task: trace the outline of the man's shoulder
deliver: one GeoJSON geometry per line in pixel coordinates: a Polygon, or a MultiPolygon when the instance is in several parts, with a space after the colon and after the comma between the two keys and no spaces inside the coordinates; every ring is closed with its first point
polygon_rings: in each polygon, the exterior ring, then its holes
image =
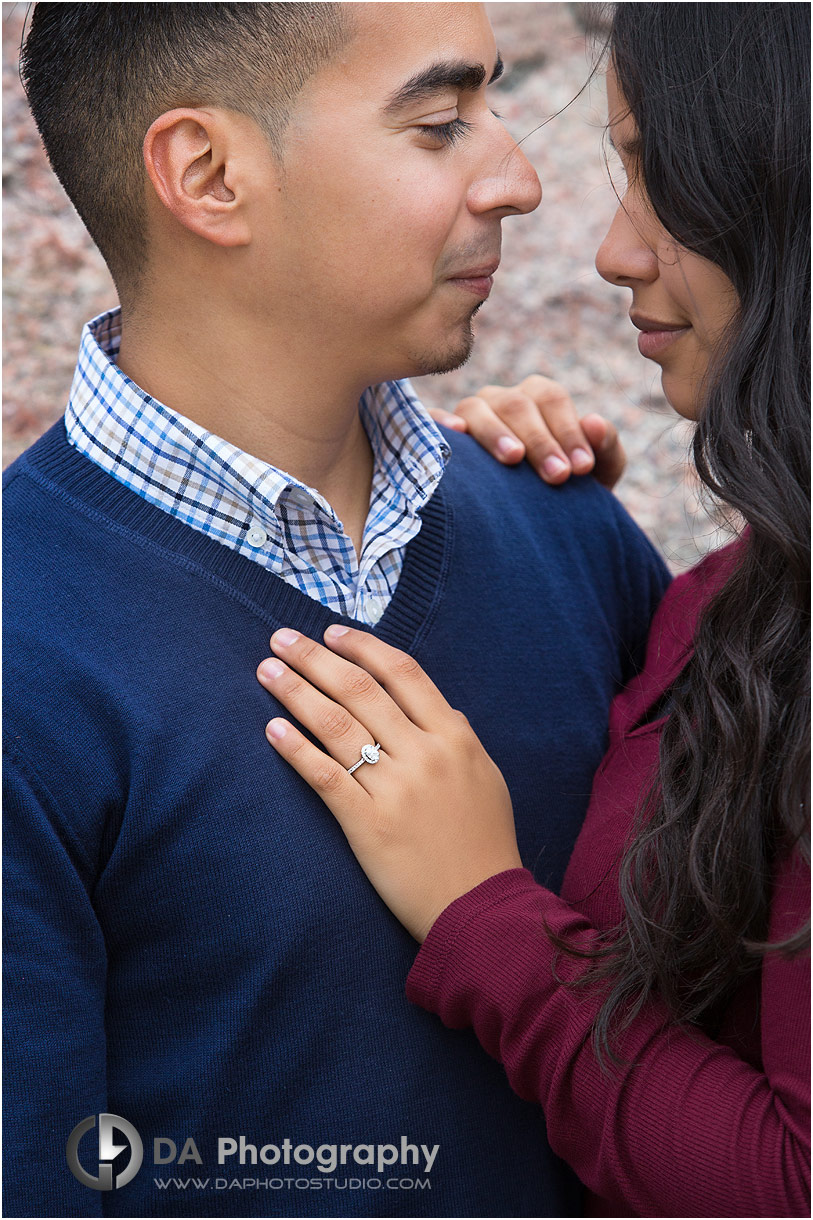
{"type": "Polygon", "coordinates": [[[640,548],[653,557],[657,554],[616,496],[600,484],[590,475],[570,478],[564,485],[552,486],[542,480],[527,461],[508,467],[499,462],[469,435],[444,430],[453,451],[442,484],[458,520],[463,516],[502,518],[504,524],[526,520],[549,537],[560,534],[571,545],[581,540],[591,547],[600,539],[612,534],[620,544],[640,548]]]}
{"type": "Polygon", "coordinates": [[[572,478],[560,486],[551,486],[539,477],[526,460],[516,465],[505,465],[496,459],[469,435],[443,429],[452,451],[443,480],[459,496],[464,490],[477,496],[481,488],[498,491],[502,500],[522,506],[530,499],[535,504],[565,505],[567,512],[580,496],[588,495],[598,503],[603,502],[607,511],[613,512],[609,501],[615,498],[590,477],[572,478]]]}
{"type": "Polygon", "coordinates": [[[81,512],[81,496],[77,496],[69,473],[77,458],[87,462],[70,447],[65,434],[64,424],[61,419],[18,457],[3,473],[3,542],[5,558],[4,579],[6,593],[33,581],[39,587],[82,564],[86,551],[82,535],[91,524],[91,517],[81,512]]]}
{"type": "Polygon", "coordinates": [[[99,488],[108,490],[111,501],[125,489],[67,442],[63,421],[59,421],[3,472],[3,607],[7,661],[29,658],[37,648],[50,657],[80,638],[89,643],[88,625],[91,619],[98,624],[97,637],[110,627],[123,605],[144,604],[150,594],[155,602],[160,589],[144,561],[143,548],[137,547],[117,516],[107,515],[99,488]]]}
{"type": "Polygon", "coordinates": [[[454,533],[465,564],[503,573],[511,588],[554,590],[557,597],[600,605],[604,614],[613,618],[619,638],[630,641],[638,665],[648,624],[671,579],[663,559],[614,494],[589,476],[576,477],[557,487],[545,483],[527,462],[508,468],[500,464],[467,434],[454,434],[449,442],[453,450],[442,484],[454,523],[454,533]]]}
{"type": "Polygon", "coordinates": [[[66,456],[70,458],[70,448],[62,416],[14,460],[3,472],[3,509],[5,526],[12,526],[35,505],[40,512],[49,500],[49,493],[57,489],[53,480],[66,456]]]}

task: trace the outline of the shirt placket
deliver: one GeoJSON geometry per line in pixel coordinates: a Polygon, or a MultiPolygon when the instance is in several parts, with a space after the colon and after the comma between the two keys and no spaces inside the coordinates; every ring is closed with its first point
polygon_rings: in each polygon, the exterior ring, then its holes
{"type": "Polygon", "coordinates": [[[359,571],[357,557],[351,541],[339,527],[335,514],[326,512],[305,489],[295,486],[279,501],[278,510],[286,550],[299,567],[307,586],[315,581],[327,596],[331,607],[347,614],[352,614],[359,571]]]}

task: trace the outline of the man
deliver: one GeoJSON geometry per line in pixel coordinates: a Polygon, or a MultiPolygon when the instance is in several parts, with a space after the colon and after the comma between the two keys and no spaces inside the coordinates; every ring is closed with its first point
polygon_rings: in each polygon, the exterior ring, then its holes
{"type": "Polygon", "coordinates": [[[549,884],[560,881],[605,743],[607,705],[632,669],[666,578],[662,565],[615,501],[590,479],[552,490],[529,470],[503,470],[466,438],[442,434],[399,378],[456,367],[470,352],[472,319],[499,261],[501,219],[538,206],[536,174],[487,106],[486,85],[501,69],[490,27],[479,5],[43,5],[37,4],[23,62],[28,94],[52,164],[110,265],[123,307],[86,327],[66,417],[6,472],[7,959],[5,1209],[7,1215],[565,1215],[578,1210],[578,1185],[546,1147],[542,1114],[519,1100],[470,1035],[449,1032],[407,1005],[402,988],[415,946],[370,891],[332,818],[291,770],[271,756],[262,729],[275,709],[254,676],[273,629],[286,624],[318,638],[331,621],[361,622],[415,656],[474,725],[511,787],[523,859],[549,884]]]}

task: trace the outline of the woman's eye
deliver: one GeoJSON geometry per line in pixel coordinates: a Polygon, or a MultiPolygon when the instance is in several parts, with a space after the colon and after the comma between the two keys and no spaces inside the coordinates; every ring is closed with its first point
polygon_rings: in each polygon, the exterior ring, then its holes
{"type": "Polygon", "coordinates": [[[607,168],[609,172],[610,180],[616,191],[621,190],[626,191],[628,185],[629,177],[626,163],[614,147],[611,150],[611,155],[606,161],[607,168]]]}
{"type": "Polygon", "coordinates": [[[466,136],[466,135],[474,125],[460,118],[456,118],[446,123],[437,125],[418,125],[417,129],[431,138],[438,140],[441,146],[450,147],[466,136]]]}

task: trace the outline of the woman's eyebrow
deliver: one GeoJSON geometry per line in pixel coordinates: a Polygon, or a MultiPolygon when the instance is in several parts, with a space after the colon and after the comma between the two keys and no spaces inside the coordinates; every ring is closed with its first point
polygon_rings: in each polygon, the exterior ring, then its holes
{"type": "MultiPolygon", "coordinates": [[[[451,88],[458,91],[473,92],[481,87],[486,77],[486,70],[483,64],[460,61],[441,61],[417,73],[395,91],[386,104],[383,113],[388,116],[409,106],[451,88]]],[[[487,84],[495,82],[504,72],[503,60],[498,52],[494,70],[487,84]]]]}
{"type": "Polygon", "coordinates": [[[622,153],[630,157],[636,157],[640,155],[641,149],[640,137],[637,135],[629,140],[616,142],[613,138],[611,131],[607,130],[607,135],[608,143],[615,153],[622,153]]]}

